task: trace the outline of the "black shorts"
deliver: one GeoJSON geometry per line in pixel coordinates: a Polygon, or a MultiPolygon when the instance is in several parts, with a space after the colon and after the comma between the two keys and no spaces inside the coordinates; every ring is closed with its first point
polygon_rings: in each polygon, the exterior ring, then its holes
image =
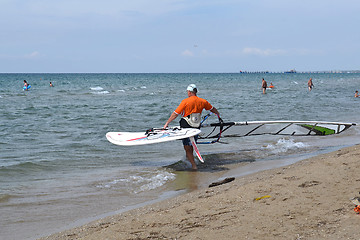
{"type": "MultiPolygon", "coordinates": [[[[181,118],[180,122],[178,123],[180,123],[180,127],[183,128],[194,128],[192,127],[191,127],[185,119],[181,118]]],[[[192,146],[190,139],[191,138],[184,138],[186,139],[182,139],[183,145],[186,146],[192,146]]],[[[196,135],[195,137],[194,135],[195,141],[196,143],[198,139],[198,135],[196,135]]]]}

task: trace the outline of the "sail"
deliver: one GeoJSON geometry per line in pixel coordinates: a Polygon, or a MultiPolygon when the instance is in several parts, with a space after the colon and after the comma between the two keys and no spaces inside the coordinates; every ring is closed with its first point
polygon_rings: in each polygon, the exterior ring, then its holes
{"type": "Polygon", "coordinates": [[[246,121],[244,122],[229,122],[202,124],[200,138],[204,139],[213,138],[225,137],[239,137],[270,134],[268,135],[307,136],[313,136],[337,134],[341,133],[350,127],[356,125],[355,123],[332,122],[320,121],[246,121]]]}

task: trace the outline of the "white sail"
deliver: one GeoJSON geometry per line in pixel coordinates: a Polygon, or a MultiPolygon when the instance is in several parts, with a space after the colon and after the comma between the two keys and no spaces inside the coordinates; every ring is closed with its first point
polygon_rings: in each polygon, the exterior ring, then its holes
{"type": "Polygon", "coordinates": [[[204,139],[211,138],[218,138],[220,133],[221,137],[239,137],[259,135],[269,134],[272,135],[283,135],[298,136],[325,135],[338,134],[344,131],[350,127],[356,125],[355,123],[332,122],[322,121],[291,121],[282,120],[278,121],[254,121],[213,123],[207,124],[202,124],[200,138],[204,139]]]}

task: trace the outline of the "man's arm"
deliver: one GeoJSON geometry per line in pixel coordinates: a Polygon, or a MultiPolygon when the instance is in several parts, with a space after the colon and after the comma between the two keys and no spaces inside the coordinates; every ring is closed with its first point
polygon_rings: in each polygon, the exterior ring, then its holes
{"type": "Polygon", "coordinates": [[[178,114],[175,112],[173,112],[165,124],[163,128],[165,128],[163,129],[167,128],[170,123],[171,122],[175,119],[177,118],[178,114]]]}
{"type": "Polygon", "coordinates": [[[210,111],[214,113],[220,118],[220,114],[216,108],[214,106],[210,111]]]}

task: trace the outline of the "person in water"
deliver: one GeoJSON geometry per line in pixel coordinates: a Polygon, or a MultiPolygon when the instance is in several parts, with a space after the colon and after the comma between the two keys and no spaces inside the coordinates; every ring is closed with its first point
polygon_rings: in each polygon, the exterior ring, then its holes
{"type": "Polygon", "coordinates": [[[28,89],[29,84],[28,84],[26,80],[24,80],[24,90],[27,91],[28,89]]]}
{"type": "Polygon", "coordinates": [[[310,78],[308,82],[308,88],[310,92],[314,86],[312,80],[312,78],[310,78]]]}
{"type": "Polygon", "coordinates": [[[355,94],[354,98],[355,96],[356,98],[359,97],[359,93],[356,89],[355,94]]]}
{"type": "MultiPolygon", "coordinates": [[[[201,114],[204,109],[211,112],[215,113],[220,120],[220,115],[217,109],[210,104],[207,100],[197,97],[197,88],[195,84],[190,84],[187,88],[187,92],[188,98],[182,100],[180,104],[176,109],[170,116],[164,126],[164,129],[167,128],[170,123],[171,122],[176,119],[178,115],[182,115],[182,118],[180,120],[180,128],[199,128],[201,123],[201,114]]],[[[185,138],[187,139],[183,139],[183,144],[187,159],[190,161],[193,170],[198,170],[194,158],[193,147],[189,138],[185,138]]],[[[196,141],[198,136],[195,136],[196,141]]]]}
{"type": "Polygon", "coordinates": [[[53,85],[51,81],[50,83],[50,87],[53,87],[53,85]]]}
{"type": "Polygon", "coordinates": [[[263,77],[262,80],[262,90],[263,94],[266,94],[267,83],[264,79],[263,77]]]}
{"type": "Polygon", "coordinates": [[[271,82],[269,88],[274,88],[273,82],[272,84],[271,82]]]}

